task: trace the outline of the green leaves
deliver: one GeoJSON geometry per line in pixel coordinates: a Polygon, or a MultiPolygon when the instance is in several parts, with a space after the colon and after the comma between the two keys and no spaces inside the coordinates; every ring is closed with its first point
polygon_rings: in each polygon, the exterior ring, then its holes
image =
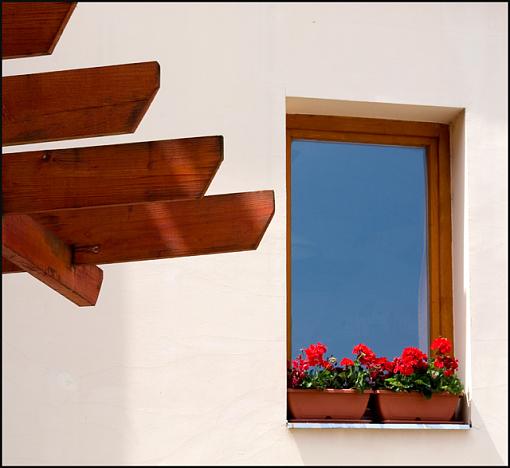
{"type": "Polygon", "coordinates": [[[446,392],[456,395],[461,394],[463,390],[462,384],[456,375],[446,376],[444,369],[436,368],[432,359],[430,359],[426,368],[408,375],[398,373],[389,378],[384,381],[384,387],[390,390],[398,392],[407,391],[416,391],[422,393],[426,398],[430,398],[433,393],[446,392]]]}
{"type": "Polygon", "coordinates": [[[344,367],[336,367],[329,369],[315,367],[308,370],[300,385],[301,388],[318,389],[356,389],[363,392],[368,386],[368,372],[357,362],[354,366],[344,367]]]}

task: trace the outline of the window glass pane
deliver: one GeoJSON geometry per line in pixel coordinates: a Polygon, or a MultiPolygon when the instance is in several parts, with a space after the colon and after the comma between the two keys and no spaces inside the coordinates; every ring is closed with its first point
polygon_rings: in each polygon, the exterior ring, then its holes
{"type": "Polygon", "coordinates": [[[292,356],[296,356],[302,348],[319,341],[328,346],[328,353],[338,358],[350,357],[353,346],[361,342],[367,344],[378,354],[393,358],[406,346],[415,346],[427,351],[429,331],[426,188],[426,148],[342,143],[321,141],[293,140],[291,148],[291,295],[292,356]]]}

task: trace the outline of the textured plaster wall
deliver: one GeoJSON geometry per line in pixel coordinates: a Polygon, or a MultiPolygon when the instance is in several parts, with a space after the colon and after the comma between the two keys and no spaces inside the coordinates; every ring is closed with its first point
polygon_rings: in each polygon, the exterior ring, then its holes
{"type": "Polygon", "coordinates": [[[9,148],[4,151],[95,145],[218,134],[225,137],[225,160],[207,193],[211,194],[274,188],[277,210],[258,251],[104,266],[105,280],[96,308],[78,308],[25,273],[3,277],[3,463],[8,464],[422,464],[507,464],[507,116],[507,5],[487,3],[397,4],[259,4],[79,3],[52,56],[3,61],[5,75],[155,60],[161,64],[161,88],[135,134],[9,148]],[[286,96],[462,108],[467,110],[456,117],[452,142],[456,332],[458,352],[468,365],[464,370],[471,391],[473,429],[462,431],[288,430],[285,424],[285,128],[286,96]]]}

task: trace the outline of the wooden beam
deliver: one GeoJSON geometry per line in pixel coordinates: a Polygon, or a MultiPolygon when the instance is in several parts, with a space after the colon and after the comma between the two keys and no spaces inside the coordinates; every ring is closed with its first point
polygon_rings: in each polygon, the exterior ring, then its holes
{"type": "Polygon", "coordinates": [[[63,31],[76,5],[75,2],[2,2],[2,59],[47,55],[51,54],[63,31]]]}
{"type": "Polygon", "coordinates": [[[453,320],[453,293],[452,238],[452,227],[451,210],[452,200],[450,168],[450,129],[448,125],[442,125],[440,131],[440,137],[438,143],[438,161],[439,183],[438,195],[439,199],[439,253],[440,265],[439,280],[440,284],[441,330],[441,335],[448,338],[453,342],[454,335],[453,320]]]}
{"type": "Polygon", "coordinates": [[[441,125],[437,123],[393,120],[378,119],[354,117],[330,116],[299,114],[286,114],[286,123],[287,129],[302,130],[315,130],[348,133],[365,133],[382,135],[405,136],[438,137],[441,125]]]}
{"type": "Polygon", "coordinates": [[[19,267],[13,263],[7,260],[6,258],[2,257],[2,274],[15,273],[23,272],[24,270],[19,267]]]}
{"type": "Polygon", "coordinates": [[[212,136],[82,148],[2,154],[2,189],[4,214],[37,212],[60,209],[157,201],[199,198],[203,196],[223,159],[223,136],[212,136]]]}
{"type": "Polygon", "coordinates": [[[76,264],[102,264],[239,251],[256,249],[274,213],[274,193],[270,191],[255,192],[210,196],[199,199],[173,202],[160,202],[114,207],[86,208],[77,210],[63,210],[33,215],[33,218],[74,248],[74,260],[76,264]]]}
{"type": "Polygon", "coordinates": [[[3,120],[2,137],[4,146],[59,140],[129,133],[134,132],[159,88],[159,65],[156,61],[131,64],[70,70],[35,74],[11,76],[2,78],[2,114],[3,120]]]}
{"type": "Polygon", "coordinates": [[[66,244],[27,215],[4,215],[2,221],[2,254],[6,259],[15,264],[52,288],[79,306],[90,306],[96,303],[103,277],[103,271],[96,266],[88,265],[76,266],[72,264],[72,251],[66,244]]]}

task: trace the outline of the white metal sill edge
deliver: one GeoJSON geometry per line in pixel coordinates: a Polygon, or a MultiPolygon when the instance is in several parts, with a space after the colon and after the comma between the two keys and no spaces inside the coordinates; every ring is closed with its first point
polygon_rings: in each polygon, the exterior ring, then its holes
{"type": "Polygon", "coordinates": [[[385,429],[383,430],[391,429],[404,429],[402,430],[410,429],[414,430],[418,429],[425,430],[468,430],[471,428],[471,424],[464,423],[454,424],[443,424],[433,423],[435,424],[417,423],[414,424],[410,423],[401,424],[395,423],[332,423],[323,422],[291,422],[287,421],[286,424],[288,429],[385,429]]]}

